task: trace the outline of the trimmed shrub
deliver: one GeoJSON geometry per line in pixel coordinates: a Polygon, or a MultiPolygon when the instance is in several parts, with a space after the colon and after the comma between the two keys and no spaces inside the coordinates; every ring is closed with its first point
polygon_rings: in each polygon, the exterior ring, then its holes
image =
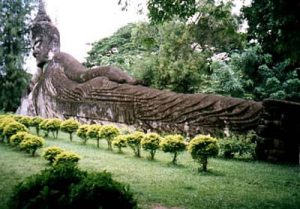
{"type": "Polygon", "coordinates": [[[50,119],[44,119],[40,122],[39,126],[39,130],[40,128],[44,133],[44,137],[48,137],[49,133],[49,131],[47,127],[47,124],[49,120],[52,120],[50,119]]]}
{"type": "Polygon", "coordinates": [[[20,144],[21,151],[22,150],[24,150],[29,153],[33,156],[35,156],[36,150],[42,147],[44,144],[45,143],[43,138],[41,137],[30,134],[26,135],[20,144]]]}
{"type": "Polygon", "coordinates": [[[46,124],[46,130],[47,128],[48,132],[51,132],[53,136],[53,138],[57,139],[59,130],[60,130],[60,126],[62,122],[63,121],[57,118],[52,118],[54,119],[49,119],[46,124]]]}
{"type": "Polygon", "coordinates": [[[141,142],[145,135],[143,132],[137,131],[132,133],[128,135],[127,134],[126,141],[127,139],[127,144],[133,151],[135,156],[137,157],[141,157],[141,142]]]}
{"type": "Polygon", "coordinates": [[[15,134],[10,137],[10,141],[9,141],[12,146],[17,147],[18,147],[23,140],[24,140],[25,136],[27,136],[29,133],[21,131],[22,132],[19,132],[15,134]]]}
{"type": "Polygon", "coordinates": [[[22,132],[28,132],[28,129],[22,124],[18,122],[14,121],[12,122],[6,123],[8,124],[4,127],[3,134],[7,139],[9,142],[10,137],[18,132],[24,131],[22,132]]]}
{"type": "Polygon", "coordinates": [[[137,208],[137,204],[133,197],[132,193],[129,189],[129,187],[113,180],[110,174],[105,172],[99,173],[88,173],[77,168],[77,167],[65,165],[59,165],[44,170],[39,173],[26,178],[23,182],[19,183],[14,189],[9,202],[9,209],[16,209],[25,208],[30,209],[37,208],[58,209],[62,208],[67,209],[80,209],[84,208],[95,209],[133,209],[137,208]]]}
{"type": "MultiPolygon", "coordinates": [[[[202,167],[203,171],[207,171],[208,158],[210,157],[217,156],[219,151],[219,147],[216,139],[210,136],[206,135],[198,135],[191,140],[189,144],[188,149],[191,154],[192,158],[202,165],[202,167]]],[[[200,172],[200,167],[199,170],[200,172]]]]}
{"type": "Polygon", "coordinates": [[[62,148],[55,146],[50,146],[52,147],[48,147],[44,149],[43,156],[46,160],[48,160],[50,164],[53,164],[55,160],[56,156],[64,151],[62,148]]]}
{"type": "Polygon", "coordinates": [[[4,133],[4,129],[6,125],[12,122],[16,122],[13,118],[13,117],[6,115],[1,115],[0,120],[0,139],[1,143],[3,141],[5,137],[4,133]]]}
{"type": "Polygon", "coordinates": [[[87,133],[90,125],[84,124],[85,125],[80,125],[76,132],[76,135],[82,139],[83,140],[83,144],[87,144],[86,143],[88,139],[88,135],[87,133]]]}
{"type": "Polygon", "coordinates": [[[172,153],[173,155],[172,163],[175,164],[177,163],[177,157],[179,153],[184,151],[186,148],[186,144],[184,141],[184,140],[183,136],[179,135],[168,135],[164,137],[160,144],[161,149],[165,152],[172,153]]]}
{"type": "Polygon", "coordinates": [[[112,125],[104,125],[100,130],[99,135],[100,133],[100,138],[104,138],[107,142],[108,146],[108,150],[112,150],[112,141],[115,137],[119,135],[120,133],[119,129],[116,126],[112,125]]]}
{"type": "Polygon", "coordinates": [[[63,132],[69,133],[70,142],[71,140],[72,142],[72,137],[73,133],[77,130],[80,124],[79,122],[71,118],[71,119],[66,120],[61,123],[60,128],[63,132]]]}
{"type": "Polygon", "coordinates": [[[19,116],[18,118],[17,116],[17,120],[16,118],[17,122],[18,122],[22,124],[28,128],[29,128],[31,120],[31,117],[27,116],[19,116]]]}
{"type": "Polygon", "coordinates": [[[98,124],[92,124],[94,125],[90,125],[87,132],[87,136],[90,138],[98,140],[97,141],[97,146],[99,149],[99,143],[100,137],[99,133],[101,129],[102,126],[98,124]]]}
{"type": "Polygon", "coordinates": [[[116,136],[113,140],[112,142],[113,146],[117,147],[119,151],[120,154],[122,152],[122,148],[126,147],[127,145],[127,138],[126,140],[127,136],[128,135],[118,135],[120,136],[116,136]]]}
{"type": "Polygon", "coordinates": [[[55,165],[64,164],[76,165],[80,159],[80,157],[77,153],[69,151],[64,151],[60,153],[56,156],[53,164],[55,165]]]}
{"type": "Polygon", "coordinates": [[[20,209],[22,208],[31,209],[45,208],[50,209],[71,209],[70,203],[70,199],[69,194],[72,186],[77,184],[87,175],[86,172],[80,170],[71,166],[67,166],[63,165],[46,169],[37,174],[27,177],[24,181],[18,184],[14,189],[11,197],[9,203],[9,209],[20,209]]]}
{"type": "Polygon", "coordinates": [[[128,186],[113,180],[111,174],[106,172],[101,173],[91,173],[86,176],[80,183],[75,185],[72,189],[70,196],[72,203],[73,207],[78,209],[85,208],[88,204],[88,208],[92,209],[96,209],[100,208],[105,209],[132,209],[137,208],[137,202],[133,199],[133,195],[128,186]]]}
{"type": "Polygon", "coordinates": [[[150,160],[153,160],[156,153],[157,149],[159,149],[159,145],[161,140],[161,138],[158,134],[154,133],[148,133],[147,135],[146,133],[141,142],[143,149],[149,152],[150,154],[150,160]]]}
{"type": "Polygon", "coordinates": [[[36,131],[36,133],[39,137],[40,132],[39,134],[40,130],[40,125],[41,123],[44,119],[38,116],[34,116],[36,117],[32,117],[29,124],[30,127],[35,127],[36,131]]]}

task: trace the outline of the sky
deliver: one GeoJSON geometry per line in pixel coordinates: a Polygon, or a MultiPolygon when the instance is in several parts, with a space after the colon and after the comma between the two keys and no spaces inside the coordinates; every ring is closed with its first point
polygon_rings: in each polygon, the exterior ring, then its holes
{"type": "MultiPolygon", "coordinates": [[[[120,5],[118,5],[118,0],[44,0],[46,10],[52,21],[56,26],[60,32],[61,40],[61,51],[71,54],[73,56],[81,62],[83,62],[87,56],[87,52],[92,48],[90,44],[103,38],[108,37],[118,30],[121,27],[131,22],[146,21],[146,14],[138,15],[137,12],[136,4],[133,4],[128,11],[122,11],[120,5]]],[[[30,56],[27,62],[28,73],[34,73],[36,69],[34,57],[30,56]]],[[[242,0],[234,0],[237,6],[234,10],[234,14],[238,12],[240,8],[242,0]]],[[[140,0],[135,2],[141,2],[140,0]]],[[[245,0],[249,2],[251,0],[245,0]]]]}

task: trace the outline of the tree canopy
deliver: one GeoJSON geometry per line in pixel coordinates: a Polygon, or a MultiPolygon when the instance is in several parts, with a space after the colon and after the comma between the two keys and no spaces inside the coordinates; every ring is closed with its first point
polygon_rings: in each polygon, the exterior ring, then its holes
{"type": "Polygon", "coordinates": [[[9,111],[15,111],[19,105],[22,94],[26,88],[29,80],[29,74],[24,71],[24,58],[28,55],[29,49],[29,28],[30,14],[32,7],[33,0],[16,0],[12,1],[8,0],[1,0],[0,3],[0,102],[0,110],[9,111]]]}

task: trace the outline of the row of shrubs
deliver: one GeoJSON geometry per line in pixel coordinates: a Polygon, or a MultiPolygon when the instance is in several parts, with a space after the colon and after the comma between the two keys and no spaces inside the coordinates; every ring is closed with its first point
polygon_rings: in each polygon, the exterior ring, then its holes
{"type": "MultiPolygon", "coordinates": [[[[38,149],[43,147],[45,143],[45,139],[42,137],[34,135],[28,132],[28,128],[23,124],[15,120],[13,116],[0,116],[0,136],[2,142],[6,141],[10,145],[21,151],[25,151],[35,157],[35,154],[38,149]]],[[[79,161],[80,157],[79,155],[73,152],[67,151],[57,147],[49,147],[44,150],[43,155],[45,159],[49,161],[53,165],[57,165],[63,163],[71,163],[75,164],[79,161]]],[[[22,118],[18,116],[17,118],[22,118]]]]}
{"type": "MultiPolygon", "coordinates": [[[[220,146],[222,155],[228,158],[231,158],[237,154],[242,155],[250,151],[253,153],[254,148],[251,137],[247,136],[243,136],[243,138],[230,138],[218,140],[210,136],[203,135],[199,135],[193,138],[189,143],[180,135],[167,135],[163,137],[155,133],[151,133],[145,134],[139,131],[123,134],[115,125],[101,125],[97,124],[89,125],[82,125],[73,119],[64,120],[56,119],[45,119],[38,117],[31,117],[14,115],[13,117],[19,122],[28,127],[35,127],[38,135],[40,134],[40,129],[43,130],[45,136],[48,136],[50,132],[54,138],[57,138],[59,130],[68,133],[71,141],[75,132],[83,141],[85,145],[88,139],[96,139],[98,148],[100,139],[105,139],[107,142],[108,150],[112,150],[114,145],[121,153],[123,148],[127,146],[131,148],[136,157],[141,157],[141,150],[142,148],[149,153],[149,159],[153,160],[158,149],[172,154],[172,163],[176,164],[177,160],[177,156],[187,148],[191,154],[193,159],[199,162],[202,166],[203,170],[207,170],[207,159],[213,156],[217,156],[219,152],[219,148],[220,146]]],[[[1,131],[1,122],[0,124],[0,133],[1,131]]]]}

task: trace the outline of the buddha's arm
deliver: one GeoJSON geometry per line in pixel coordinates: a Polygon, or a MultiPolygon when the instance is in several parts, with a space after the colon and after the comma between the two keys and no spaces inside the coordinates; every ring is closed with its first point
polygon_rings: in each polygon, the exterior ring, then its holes
{"type": "Polygon", "coordinates": [[[83,83],[97,77],[106,77],[110,80],[118,83],[122,83],[137,84],[137,80],[132,77],[118,68],[110,66],[99,67],[90,69],[87,69],[80,63],[74,58],[70,55],[65,53],[58,53],[54,58],[54,63],[56,63],[60,64],[63,68],[65,73],[68,78],[75,81],[79,83],[83,83]]]}

